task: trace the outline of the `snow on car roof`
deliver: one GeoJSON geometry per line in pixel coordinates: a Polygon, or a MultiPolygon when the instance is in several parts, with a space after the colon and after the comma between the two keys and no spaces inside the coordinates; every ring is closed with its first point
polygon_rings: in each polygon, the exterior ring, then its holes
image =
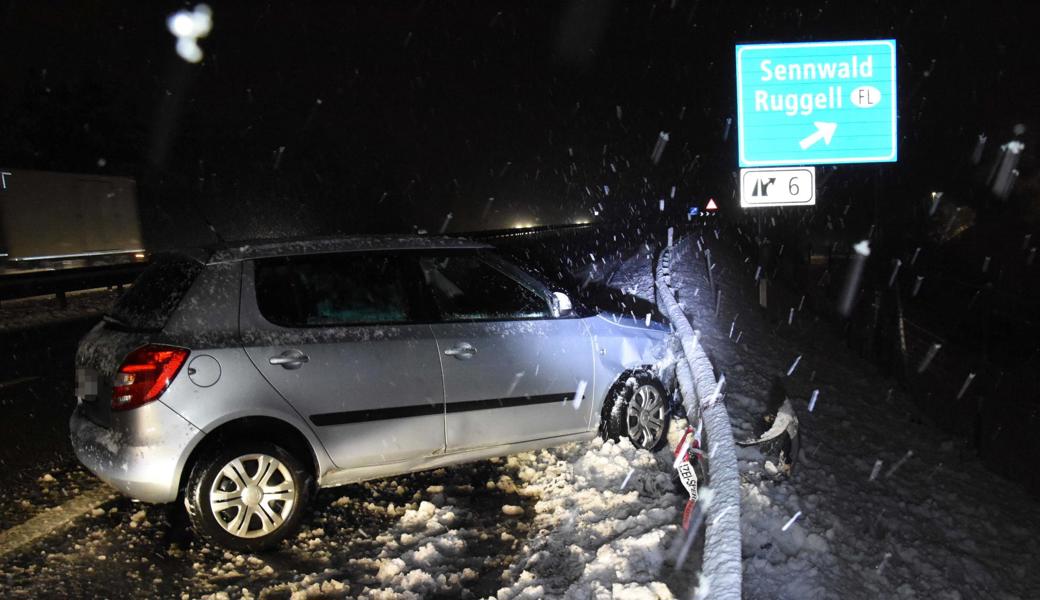
{"type": "Polygon", "coordinates": [[[439,236],[432,237],[415,235],[361,235],[348,236],[233,242],[214,251],[208,262],[213,263],[300,254],[381,250],[446,249],[486,249],[492,247],[486,244],[462,238],[439,236]]]}

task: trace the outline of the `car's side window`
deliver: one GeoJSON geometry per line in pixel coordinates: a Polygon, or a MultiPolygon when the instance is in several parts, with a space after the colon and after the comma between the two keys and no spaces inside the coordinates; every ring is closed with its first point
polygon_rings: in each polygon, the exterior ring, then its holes
{"type": "Polygon", "coordinates": [[[417,315],[402,276],[403,259],[393,255],[345,253],[279,257],[257,261],[255,278],[258,308],[266,320],[279,325],[297,327],[403,323],[416,320],[417,315]]]}
{"type": "Polygon", "coordinates": [[[419,261],[424,280],[442,319],[448,321],[500,320],[551,318],[552,313],[546,298],[474,255],[457,255],[448,254],[440,256],[423,256],[419,261]]]}

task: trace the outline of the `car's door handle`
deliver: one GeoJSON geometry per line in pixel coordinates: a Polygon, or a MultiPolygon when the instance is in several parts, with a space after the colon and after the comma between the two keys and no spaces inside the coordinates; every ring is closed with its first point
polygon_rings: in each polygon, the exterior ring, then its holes
{"type": "Polygon", "coordinates": [[[477,352],[476,348],[470,344],[465,342],[461,342],[450,348],[444,350],[445,355],[454,357],[461,360],[466,360],[472,358],[477,352]]]}
{"type": "Polygon", "coordinates": [[[299,350],[292,349],[284,351],[281,355],[270,357],[269,362],[272,365],[277,365],[290,370],[299,368],[309,361],[309,357],[299,350]]]}

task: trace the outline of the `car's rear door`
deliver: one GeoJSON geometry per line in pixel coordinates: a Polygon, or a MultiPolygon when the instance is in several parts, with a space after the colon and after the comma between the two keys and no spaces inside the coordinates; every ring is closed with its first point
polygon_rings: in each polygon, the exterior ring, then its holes
{"type": "Polygon", "coordinates": [[[412,459],[441,452],[445,447],[443,389],[437,344],[416,299],[416,277],[403,278],[404,262],[414,260],[386,253],[342,253],[279,257],[253,261],[243,272],[242,334],[247,353],[261,373],[313,428],[337,466],[344,468],[369,466],[412,459]]]}
{"type": "Polygon", "coordinates": [[[446,443],[448,452],[554,437],[588,430],[590,421],[593,368],[592,341],[585,325],[579,318],[554,318],[549,293],[530,277],[500,260],[474,253],[426,254],[420,258],[421,275],[438,313],[438,321],[432,325],[440,351],[446,403],[446,443]]]}

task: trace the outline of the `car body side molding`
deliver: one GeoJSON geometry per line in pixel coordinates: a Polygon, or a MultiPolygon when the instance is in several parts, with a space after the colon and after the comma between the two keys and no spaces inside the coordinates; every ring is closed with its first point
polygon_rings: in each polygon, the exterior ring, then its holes
{"type": "Polygon", "coordinates": [[[573,392],[530,396],[512,397],[450,403],[445,407],[439,404],[422,404],[382,409],[372,409],[315,414],[308,417],[315,426],[325,426],[431,415],[443,412],[452,413],[505,408],[557,402],[561,404],[574,401],[573,392]]]}

